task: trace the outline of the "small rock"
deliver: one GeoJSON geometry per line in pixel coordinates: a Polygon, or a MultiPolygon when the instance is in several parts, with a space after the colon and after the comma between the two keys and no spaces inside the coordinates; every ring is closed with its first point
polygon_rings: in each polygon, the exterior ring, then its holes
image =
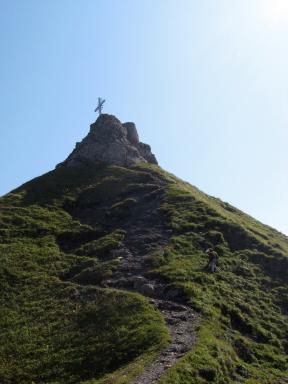
{"type": "Polygon", "coordinates": [[[159,303],[158,307],[159,309],[175,311],[179,312],[183,311],[187,311],[187,307],[183,306],[183,305],[168,301],[163,301],[159,303]]]}
{"type": "Polygon", "coordinates": [[[167,324],[170,325],[174,325],[180,322],[178,321],[180,320],[173,318],[169,318],[167,319],[166,320],[167,324]]]}
{"type": "Polygon", "coordinates": [[[130,280],[132,283],[135,290],[141,290],[142,286],[146,284],[147,284],[147,279],[142,276],[134,276],[130,278],[130,280]]]}
{"type": "Polygon", "coordinates": [[[146,296],[150,296],[154,295],[155,291],[154,287],[151,283],[147,283],[147,284],[142,285],[140,289],[140,293],[141,293],[146,296]]]}

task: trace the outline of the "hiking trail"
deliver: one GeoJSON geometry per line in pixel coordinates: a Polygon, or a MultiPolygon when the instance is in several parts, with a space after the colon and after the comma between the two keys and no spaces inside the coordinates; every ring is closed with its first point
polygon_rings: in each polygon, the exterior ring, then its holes
{"type": "Polygon", "coordinates": [[[191,308],[183,303],[178,298],[170,299],[165,298],[165,285],[160,281],[153,279],[149,276],[147,265],[145,263],[145,259],[139,250],[146,242],[145,239],[149,238],[149,245],[151,251],[151,243],[153,248],[153,243],[152,238],[158,239],[158,247],[160,237],[162,241],[162,246],[168,243],[167,231],[159,236],[159,232],[155,230],[155,226],[149,230],[143,231],[143,222],[141,228],[137,228],[128,236],[125,247],[117,251],[121,260],[121,264],[114,276],[110,279],[105,281],[105,286],[137,292],[149,298],[150,303],[154,305],[161,313],[165,320],[170,334],[171,340],[170,344],[163,350],[152,364],[148,365],[140,375],[130,382],[133,384],[148,384],[157,383],[165,371],[172,367],[179,359],[192,349],[196,340],[196,329],[199,323],[199,318],[191,308]],[[130,251],[127,245],[130,245],[134,252],[130,251]],[[137,241],[137,249],[134,248],[135,241],[137,241]]]}
{"type": "MultiPolygon", "coordinates": [[[[167,288],[167,284],[158,277],[151,273],[151,266],[147,260],[156,252],[164,249],[169,243],[173,232],[167,224],[167,220],[161,214],[159,209],[165,196],[163,189],[167,182],[157,175],[153,175],[153,184],[149,184],[149,192],[136,192],[131,196],[139,201],[132,214],[118,218],[109,216],[109,224],[107,225],[106,216],[102,213],[109,211],[109,204],[104,203],[95,208],[73,212],[73,216],[86,224],[97,226],[99,222],[105,226],[108,233],[120,228],[126,232],[125,238],[120,246],[108,255],[108,259],[118,259],[119,266],[111,278],[102,281],[101,286],[122,290],[126,290],[140,293],[150,301],[161,313],[166,322],[171,338],[171,342],[159,355],[153,363],[145,367],[144,371],[129,384],[150,384],[158,382],[164,372],[171,367],[194,346],[196,338],[196,329],[200,321],[199,317],[185,302],[183,292],[167,288]],[[100,217],[104,217],[101,223],[100,217]]],[[[128,196],[123,194],[118,199],[124,199],[128,196]]]]}

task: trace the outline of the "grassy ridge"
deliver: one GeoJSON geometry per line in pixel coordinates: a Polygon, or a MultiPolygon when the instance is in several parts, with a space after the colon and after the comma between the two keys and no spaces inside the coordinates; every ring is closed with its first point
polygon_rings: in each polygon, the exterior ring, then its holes
{"type": "MultiPolygon", "coordinates": [[[[111,267],[96,257],[117,246],[122,237],[121,233],[117,232],[99,238],[97,230],[72,218],[62,207],[77,195],[82,182],[86,184],[92,181],[91,176],[96,174],[88,170],[85,175],[76,173],[74,179],[70,172],[65,179],[61,171],[49,174],[0,199],[0,287],[1,291],[0,312],[0,382],[4,384],[27,383],[78,383],[102,376],[133,360],[139,356],[153,355],[164,346],[168,338],[164,322],[158,312],[142,297],[136,294],[115,291],[88,285],[84,286],[66,279],[67,274],[93,266],[93,272],[97,271],[100,280],[111,273],[111,267]],[[63,238],[68,236],[68,243],[86,242],[89,237],[97,236],[94,253],[83,247],[78,247],[78,252],[62,251],[60,246],[63,238]]],[[[101,172],[96,173],[97,180],[102,178],[101,172]]],[[[137,364],[142,366],[144,362],[137,364]]]]}
{"type": "Polygon", "coordinates": [[[182,291],[192,306],[202,314],[203,322],[196,348],[161,380],[161,384],[192,383],[244,383],[248,384],[264,383],[268,384],[285,383],[288,376],[288,320],[287,316],[288,300],[288,242],[286,237],[217,199],[210,198],[193,187],[173,177],[161,208],[169,221],[173,234],[169,247],[161,254],[155,255],[152,264],[153,272],[182,291]],[[203,251],[210,246],[215,247],[220,256],[218,273],[213,275],[205,272],[206,257],[203,251]]]}
{"type": "MultiPolygon", "coordinates": [[[[106,167],[75,169],[60,168],[26,184],[0,200],[0,249],[1,314],[0,381],[4,383],[78,383],[125,384],[167,343],[167,331],[159,314],[141,296],[98,288],[102,280],[112,275],[117,266],[117,260],[111,259],[111,253],[125,238],[124,228],[138,212],[139,204],[144,211],[148,201],[161,194],[161,205],[155,209],[172,232],[169,246],[149,256],[150,273],[172,287],[202,315],[202,325],[195,350],[184,358],[162,378],[161,384],[209,383],[284,384],[287,377],[288,327],[287,315],[288,301],[288,241],[286,237],[217,199],[208,196],[155,166],[142,165],[131,169],[116,167],[106,167]],[[214,276],[203,269],[207,261],[204,249],[214,245],[220,256],[220,270],[214,276]]],[[[154,207],[149,203],[148,212],[154,207]]]]}

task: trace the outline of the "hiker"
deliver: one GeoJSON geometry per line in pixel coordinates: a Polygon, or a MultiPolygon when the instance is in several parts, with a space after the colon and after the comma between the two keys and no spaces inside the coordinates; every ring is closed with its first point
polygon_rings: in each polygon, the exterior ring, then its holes
{"type": "Polygon", "coordinates": [[[207,254],[209,258],[208,263],[206,267],[206,268],[210,268],[212,273],[216,272],[216,266],[218,258],[218,255],[216,251],[212,248],[208,248],[206,251],[207,254]]]}

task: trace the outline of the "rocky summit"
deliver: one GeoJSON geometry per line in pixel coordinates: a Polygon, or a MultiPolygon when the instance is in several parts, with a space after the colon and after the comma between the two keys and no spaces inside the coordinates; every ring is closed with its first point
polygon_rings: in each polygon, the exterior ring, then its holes
{"type": "Polygon", "coordinates": [[[157,164],[156,158],[148,144],[140,142],[137,130],[135,124],[131,122],[121,123],[115,116],[106,114],[101,114],[98,118],[95,123],[91,124],[89,133],[82,141],[77,143],[75,148],[65,161],[57,166],[73,166],[90,163],[102,163],[126,166],[130,166],[141,163],[148,163],[157,164]]]}

